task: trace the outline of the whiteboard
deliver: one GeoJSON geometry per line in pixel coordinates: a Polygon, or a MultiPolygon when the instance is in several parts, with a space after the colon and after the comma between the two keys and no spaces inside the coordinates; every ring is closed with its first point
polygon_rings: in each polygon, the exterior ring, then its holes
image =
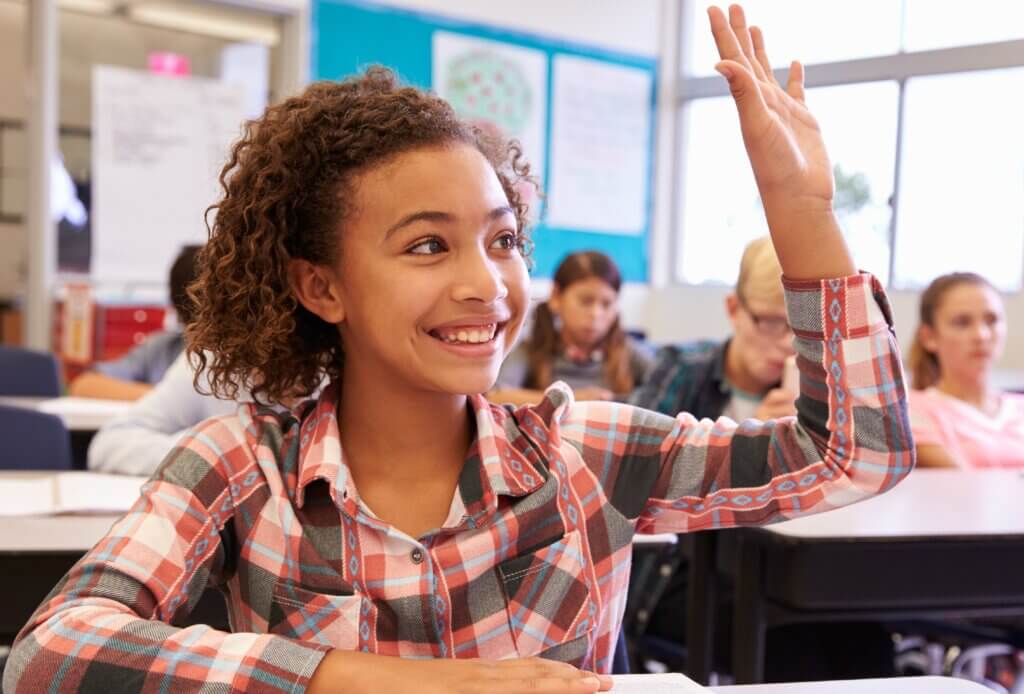
{"type": "Polygon", "coordinates": [[[247,107],[244,88],[204,78],[167,76],[108,66],[93,67],[93,239],[91,275],[96,283],[166,283],[168,269],[182,246],[207,241],[204,210],[219,198],[218,176],[233,142],[239,138],[247,107]]]}

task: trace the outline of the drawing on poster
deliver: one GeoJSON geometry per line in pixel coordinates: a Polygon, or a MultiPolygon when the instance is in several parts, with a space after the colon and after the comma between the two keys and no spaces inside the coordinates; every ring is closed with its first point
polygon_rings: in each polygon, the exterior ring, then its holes
{"type": "Polygon", "coordinates": [[[505,136],[520,140],[532,172],[539,177],[544,172],[545,156],[545,135],[547,108],[547,55],[542,51],[450,32],[436,31],[433,35],[433,89],[451,103],[460,116],[484,127],[496,128],[505,136]]]}

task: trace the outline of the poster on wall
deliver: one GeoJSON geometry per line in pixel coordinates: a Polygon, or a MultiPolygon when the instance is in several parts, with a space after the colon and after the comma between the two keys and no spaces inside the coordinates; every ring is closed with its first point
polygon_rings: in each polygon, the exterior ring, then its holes
{"type": "Polygon", "coordinates": [[[219,196],[218,176],[233,142],[239,137],[246,114],[245,89],[206,78],[168,76],[108,66],[95,66],[93,78],[93,124],[92,155],[94,171],[92,277],[99,283],[137,283],[155,285],[166,283],[167,270],[183,245],[206,242],[207,235],[203,213],[219,196]]]}
{"type": "Polygon", "coordinates": [[[653,80],[651,71],[574,56],[554,55],[552,70],[552,119],[549,155],[551,159],[546,223],[553,227],[638,236],[647,229],[648,194],[653,80]]]}
{"type": "Polygon", "coordinates": [[[434,91],[451,103],[460,116],[475,123],[496,128],[507,137],[515,138],[521,143],[532,173],[539,179],[543,176],[547,111],[547,55],[542,51],[523,47],[512,44],[443,31],[434,31],[432,39],[432,78],[434,91]]]}

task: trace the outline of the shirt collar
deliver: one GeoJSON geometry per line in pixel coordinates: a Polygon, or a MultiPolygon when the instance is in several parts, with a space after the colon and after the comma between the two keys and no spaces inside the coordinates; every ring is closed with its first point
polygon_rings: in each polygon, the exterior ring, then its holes
{"type": "Polygon", "coordinates": [[[725,376],[725,360],[728,348],[732,340],[731,337],[716,347],[713,354],[710,367],[710,379],[717,385],[719,390],[724,393],[731,392],[730,386],[725,376]]]}
{"type": "MultiPolygon", "coordinates": [[[[482,394],[468,397],[476,426],[475,437],[469,448],[460,477],[458,491],[469,516],[494,510],[499,496],[520,497],[538,489],[546,479],[546,473],[530,460],[536,460],[537,453],[509,410],[489,403],[482,394]]],[[[304,503],[306,486],[319,479],[326,482],[332,499],[339,508],[346,497],[355,497],[356,491],[344,460],[336,412],[341,386],[333,382],[316,400],[305,403],[293,413],[300,421],[297,478],[295,502],[300,509],[304,503]]]]}

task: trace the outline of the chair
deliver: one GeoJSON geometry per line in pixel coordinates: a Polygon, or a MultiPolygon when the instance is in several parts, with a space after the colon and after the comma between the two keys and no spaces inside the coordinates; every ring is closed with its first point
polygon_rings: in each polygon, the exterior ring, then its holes
{"type": "Polygon", "coordinates": [[[62,420],[57,416],[29,409],[0,404],[0,470],[71,470],[72,466],[70,435],[62,420]]]}
{"type": "Polygon", "coordinates": [[[52,354],[8,346],[0,346],[0,396],[51,397],[58,397],[61,393],[61,386],[58,363],[52,354]]]}

